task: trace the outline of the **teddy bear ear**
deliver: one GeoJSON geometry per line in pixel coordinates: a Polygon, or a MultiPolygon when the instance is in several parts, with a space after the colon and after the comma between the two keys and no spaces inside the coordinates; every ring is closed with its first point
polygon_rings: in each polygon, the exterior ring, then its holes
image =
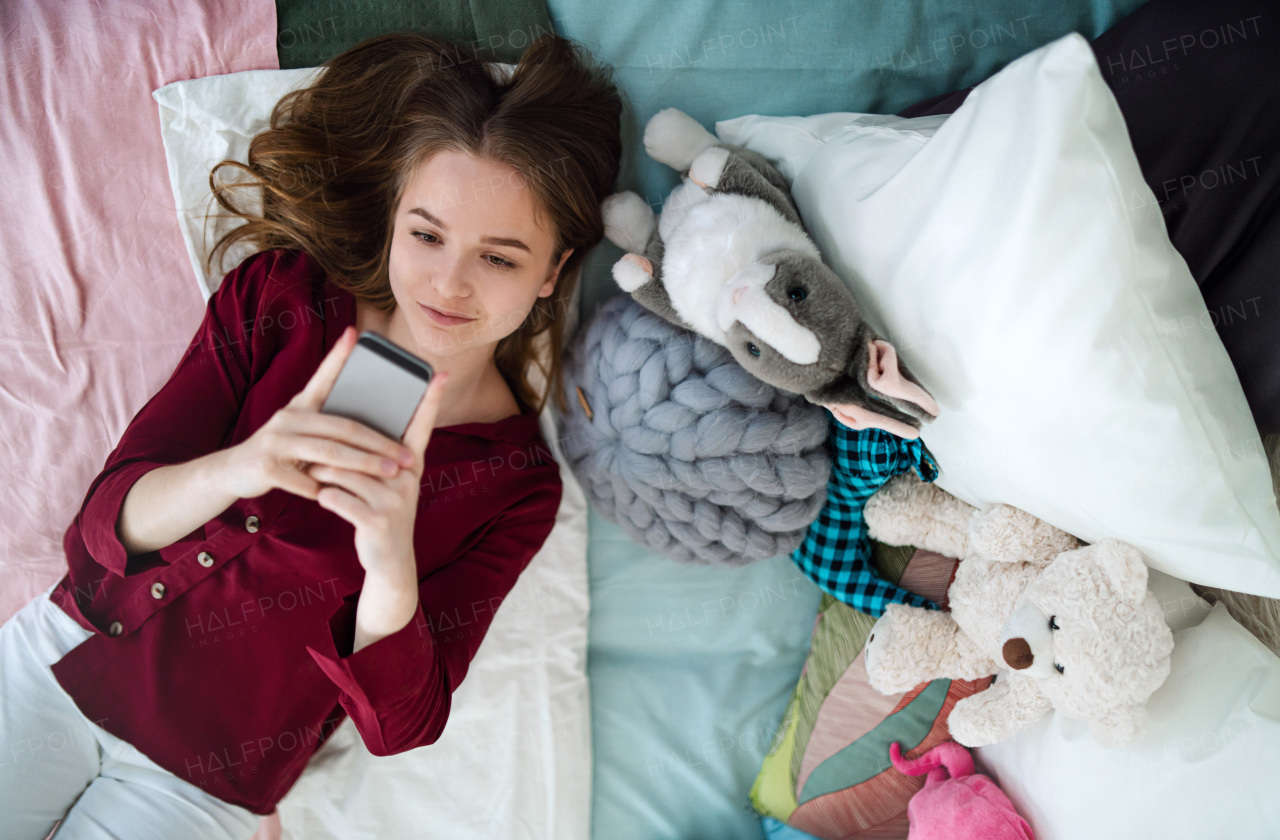
{"type": "Polygon", "coordinates": [[[1104,717],[1090,722],[1090,732],[1099,745],[1108,748],[1117,748],[1128,744],[1135,740],[1145,727],[1147,714],[1145,706],[1128,706],[1113,710],[1104,717]]]}
{"type": "Polygon", "coordinates": [[[1112,539],[1106,539],[1089,547],[1085,552],[1091,555],[1092,562],[1101,569],[1112,589],[1121,600],[1130,604],[1140,604],[1147,594],[1148,571],[1141,552],[1132,546],[1112,539]]]}

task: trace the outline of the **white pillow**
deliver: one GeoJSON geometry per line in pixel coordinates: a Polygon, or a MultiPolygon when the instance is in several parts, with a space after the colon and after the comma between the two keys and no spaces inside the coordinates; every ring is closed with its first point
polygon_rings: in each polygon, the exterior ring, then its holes
{"type": "MultiPolygon", "coordinates": [[[[1039,840],[1127,840],[1150,837],[1177,840],[1277,837],[1280,815],[1280,659],[1241,626],[1218,603],[1200,624],[1176,632],[1170,676],[1148,702],[1148,727],[1135,743],[1113,751],[1096,745],[1085,723],[1053,713],[1002,742],[975,750],[980,769],[992,775],[1031,824],[1039,840]]],[[[1166,613],[1173,623],[1182,613],[1166,602],[1166,613]]]]}
{"type": "Polygon", "coordinates": [[[1145,183],[1121,113],[1085,39],[1075,32],[1022,57],[976,88],[953,115],[912,120],[854,113],[782,118],[748,116],[716,124],[721,139],[759,152],[779,163],[810,232],[829,263],[849,283],[872,324],[884,333],[939,403],[942,416],[922,429],[922,438],[940,462],[939,486],[974,505],[1003,502],[1018,506],[1089,542],[1112,536],[1141,548],[1152,566],[1186,581],[1275,597],[1280,596],[1280,520],[1261,442],[1240,384],[1187,266],[1170,242],[1153,195],[1145,183]]]}
{"type": "MultiPolygon", "coordinates": [[[[282,95],[311,83],[321,69],[317,68],[247,71],[172,83],[152,92],[157,102],[171,185],[175,199],[180,227],[203,299],[207,300],[226,274],[254,251],[245,242],[229,248],[210,272],[204,269],[204,260],[222,234],[243,223],[217,206],[208,185],[211,168],[224,159],[246,162],[251,139],[269,125],[270,113],[282,95]]],[[[514,70],[514,65],[493,63],[484,65],[495,78],[505,78],[514,70]]],[[[249,200],[253,192],[246,190],[238,201],[246,210],[258,208],[258,202],[249,200]]],[[[298,178],[318,177],[324,170],[323,162],[313,172],[299,171],[298,178]]],[[[224,180],[236,174],[230,167],[219,172],[224,180]]]]}
{"type": "MultiPolygon", "coordinates": [[[[221,216],[208,185],[212,167],[226,158],[246,162],[250,140],[269,125],[270,111],[285,93],[309,84],[320,68],[295,69],[247,71],[172,83],[152,92],[158,103],[162,137],[181,230],[201,293],[206,302],[228,272],[253,252],[245,242],[233,247],[211,271],[204,271],[205,258],[221,235],[242,223],[238,218],[221,216]]],[[[257,209],[258,202],[248,200],[252,191],[243,192],[245,209],[257,209]]],[[[220,171],[221,179],[235,174],[230,168],[220,171]]]]}
{"type": "MultiPolygon", "coordinates": [[[[455,692],[448,726],[437,743],[394,756],[376,757],[370,754],[349,718],[336,730],[278,806],[285,839],[325,840],[366,836],[375,824],[381,837],[417,837],[428,824],[434,836],[511,838],[533,836],[587,840],[590,834],[592,766],[589,693],[586,670],[589,593],[587,571],[587,506],[584,494],[562,456],[549,405],[540,418],[541,430],[559,462],[564,492],[552,532],[499,608],[461,686],[455,692]]],[[[206,227],[205,214],[213,204],[208,185],[209,168],[222,159],[245,160],[251,137],[268,125],[271,110],[283,93],[309,83],[317,69],[250,71],[174,83],[154,91],[180,224],[201,293],[206,300],[249,250],[241,248],[207,274],[202,261],[216,238],[240,220],[230,219],[206,227]]],[[[570,307],[569,335],[576,326],[576,296],[570,307]]],[[[490,65],[497,76],[511,71],[512,65],[490,65]]]]}

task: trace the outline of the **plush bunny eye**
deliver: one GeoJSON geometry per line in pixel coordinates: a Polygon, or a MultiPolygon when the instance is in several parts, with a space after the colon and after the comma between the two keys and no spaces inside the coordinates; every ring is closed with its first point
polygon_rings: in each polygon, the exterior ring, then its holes
{"type": "Polygon", "coordinates": [[[760,351],[758,347],[754,343],[748,342],[746,346],[748,351],[752,356],[759,357],[760,355],[760,351]]]}
{"type": "Polygon", "coordinates": [[[1060,664],[1054,662],[1054,667],[1059,674],[1065,674],[1065,667],[1060,664]]]}
{"type": "Polygon", "coordinates": [[[1060,629],[1056,622],[1056,615],[1049,617],[1049,628],[1055,631],[1060,629]]]}
{"type": "Polygon", "coordinates": [[[792,301],[799,302],[804,300],[807,296],[807,289],[797,286],[788,289],[788,296],[792,301]]]}

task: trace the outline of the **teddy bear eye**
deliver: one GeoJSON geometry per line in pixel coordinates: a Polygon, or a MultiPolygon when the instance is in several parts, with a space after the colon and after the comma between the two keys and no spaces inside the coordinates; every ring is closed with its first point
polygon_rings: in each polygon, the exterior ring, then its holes
{"type": "Polygon", "coordinates": [[[746,346],[748,351],[751,355],[756,357],[760,356],[760,351],[758,347],[753,343],[748,342],[746,346]]]}
{"type": "Polygon", "coordinates": [[[1060,664],[1054,662],[1054,667],[1059,674],[1065,674],[1065,667],[1060,664]]]}
{"type": "Polygon", "coordinates": [[[803,301],[807,296],[807,291],[805,288],[796,286],[788,289],[788,295],[791,300],[797,302],[803,301]]]}
{"type": "Polygon", "coordinates": [[[1056,615],[1049,617],[1049,628],[1055,631],[1060,629],[1055,620],[1056,619],[1056,615]]]}

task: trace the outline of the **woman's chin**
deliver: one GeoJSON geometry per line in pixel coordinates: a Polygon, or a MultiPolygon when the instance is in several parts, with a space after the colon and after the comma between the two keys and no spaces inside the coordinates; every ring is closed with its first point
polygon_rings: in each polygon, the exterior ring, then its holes
{"type": "Polygon", "coordinates": [[[467,325],[460,327],[443,327],[428,321],[414,327],[414,337],[420,353],[433,358],[444,359],[468,354],[485,345],[482,337],[476,334],[474,329],[467,325]]]}

